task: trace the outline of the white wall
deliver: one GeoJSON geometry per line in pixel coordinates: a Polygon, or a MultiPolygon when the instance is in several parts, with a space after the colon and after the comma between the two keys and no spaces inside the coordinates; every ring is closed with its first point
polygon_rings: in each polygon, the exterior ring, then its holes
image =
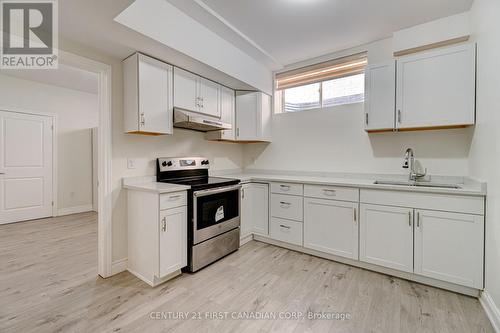
{"type": "MultiPolygon", "coordinates": [[[[397,173],[406,174],[406,170],[401,167],[405,150],[409,147],[413,148],[417,157],[431,174],[463,176],[468,174],[468,159],[473,129],[463,129],[394,133],[379,133],[369,134],[364,131],[363,116],[363,104],[359,103],[318,110],[294,113],[276,114],[273,118],[272,143],[267,145],[250,145],[245,148],[245,166],[249,168],[262,169],[303,170],[327,172],[397,173]]],[[[368,51],[368,62],[375,63],[391,59],[393,51],[392,39],[387,39],[295,65],[295,67],[362,51],[368,51]]]]}
{"type": "Polygon", "coordinates": [[[92,206],[92,165],[91,128],[98,126],[98,108],[97,95],[89,93],[12,77],[0,74],[0,108],[7,110],[27,110],[38,112],[52,113],[57,115],[58,127],[58,209],[64,211],[75,207],[92,206]]]}
{"type": "Polygon", "coordinates": [[[178,156],[195,155],[208,157],[212,163],[211,170],[225,170],[241,168],[243,164],[243,154],[242,147],[237,144],[214,142],[205,141],[203,133],[178,129],[174,129],[174,134],[170,136],[160,136],[156,137],[128,134],[124,134],[123,127],[123,77],[121,59],[114,58],[75,42],[62,38],[59,43],[62,50],[112,65],[112,200],[112,260],[116,261],[127,257],[127,219],[126,190],[122,189],[122,177],[151,176],[156,174],[154,159],[160,156],[178,156]],[[137,163],[135,169],[127,169],[127,158],[134,158],[137,163]]]}
{"type": "Polygon", "coordinates": [[[488,181],[488,190],[486,220],[486,289],[500,310],[500,175],[500,84],[500,19],[500,2],[496,0],[475,0],[472,9],[472,24],[474,36],[478,43],[477,60],[477,123],[473,138],[470,159],[470,175],[488,181]]]}

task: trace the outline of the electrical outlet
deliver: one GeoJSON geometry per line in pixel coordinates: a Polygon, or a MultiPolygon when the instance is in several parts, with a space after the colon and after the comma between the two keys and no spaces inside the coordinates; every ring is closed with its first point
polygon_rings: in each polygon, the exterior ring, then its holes
{"type": "Polygon", "coordinates": [[[135,169],[136,167],[136,160],[134,159],[127,159],[127,168],[130,169],[135,169]]]}

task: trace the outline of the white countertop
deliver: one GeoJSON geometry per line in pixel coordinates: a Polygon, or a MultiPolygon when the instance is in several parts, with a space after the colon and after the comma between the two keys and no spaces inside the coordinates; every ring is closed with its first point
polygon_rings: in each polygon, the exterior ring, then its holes
{"type": "MultiPolygon", "coordinates": [[[[374,184],[375,179],[381,179],[367,176],[363,179],[361,174],[355,177],[327,176],[311,175],[296,173],[298,174],[280,174],[277,170],[270,173],[251,172],[231,173],[217,173],[217,176],[240,179],[243,182],[256,182],[260,181],[265,182],[291,182],[311,184],[331,185],[338,186],[362,188],[375,189],[404,191],[432,193],[478,196],[486,196],[486,184],[466,178],[458,177],[450,177],[450,180],[455,180],[455,182],[447,181],[445,176],[435,182],[444,183],[456,184],[462,187],[458,189],[417,186],[374,184]],[[457,178],[462,178],[462,182],[456,182],[457,178]]],[[[392,179],[386,176],[382,179],[392,179]]]]}
{"type": "MultiPolygon", "coordinates": [[[[374,184],[375,179],[396,180],[405,180],[399,175],[374,175],[352,174],[317,174],[305,172],[303,173],[297,172],[277,171],[273,170],[268,172],[256,172],[252,171],[236,172],[232,171],[214,173],[213,176],[239,179],[242,182],[290,182],[310,184],[328,185],[372,189],[390,190],[429,193],[461,195],[474,196],[486,196],[486,184],[464,177],[431,176],[434,181],[440,183],[458,184],[461,188],[460,189],[396,185],[374,184]]],[[[163,183],[158,183],[154,176],[123,178],[123,188],[131,190],[145,191],[159,193],[167,193],[188,190],[191,186],[163,183]]]]}
{"type": "Polygon", "coordinates": [[[155,181],[155,176],[149,177],[141,177],[123,178],[123,188],[130,190],[152,192],[160,194],[165,193],[169,193],[183,191],[190,189],[190,186],[184,185],[161,183],[155,181]]]}

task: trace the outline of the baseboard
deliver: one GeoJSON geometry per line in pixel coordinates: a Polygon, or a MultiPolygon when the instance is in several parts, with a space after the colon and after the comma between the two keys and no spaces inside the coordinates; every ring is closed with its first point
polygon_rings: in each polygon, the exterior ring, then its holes
{"type": "Polygon", "coordinates": [[[127,270],[127,258],[124,258],[119,260],[113,261],[112,266],[111,275],[114,275],[122,272],[127,270]]]}
{"type": "Polygon", "coordinates": [[[93,207],[92,204],[87,204],[89,205],[84,205],[72,207],[58,209],[58,216],[61,216],[75,214],[80,213],[93,211],[93,207]]]}
{"type": "Polygon", "coordinates": [[[488,292],[486,291],[487,290],[483,291],[480,297],[480,303],[485,311],[495,331],[495,332],[500,333],[500,311],[488,292]]]}
{"type": "Polygon", "coordinates": [[[244,236],[240,238],[240,246],[242,246],[252,240],[253,240],[253,234],[249,234],[249,235],[244,236]]]}

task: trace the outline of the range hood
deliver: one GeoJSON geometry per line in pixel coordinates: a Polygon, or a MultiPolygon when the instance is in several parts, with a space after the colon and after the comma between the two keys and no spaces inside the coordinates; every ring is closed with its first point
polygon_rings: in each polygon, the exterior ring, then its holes
{"type": "Polygon", "coordinates": [[[232,129],[232,125],[227,123],[222,122],[218,119],[213,117],[193,113],[182,109],[174,108],[174,127],[182,128],[205,132],[213,131],[226,130],[232,129]]]}

